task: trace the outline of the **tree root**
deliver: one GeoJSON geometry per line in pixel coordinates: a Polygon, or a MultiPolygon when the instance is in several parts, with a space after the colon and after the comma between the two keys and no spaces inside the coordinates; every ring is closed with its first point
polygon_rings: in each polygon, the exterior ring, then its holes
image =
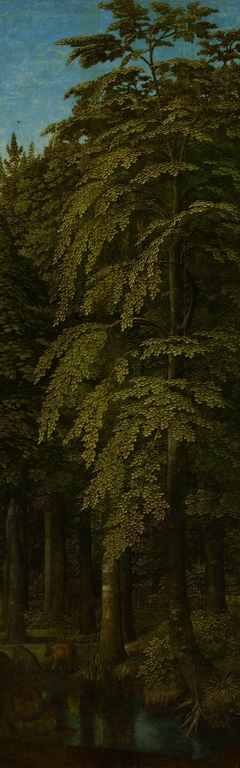
{"type": "Polygon", "coordinates": [[[183,709],[191,705],[192,704],[193,704],[192,698],[191,698],[187,700],[186,700],[180,704],[175,707],[176,711],[177,710],[183,709]]]}
{"type": "Polygon", "coordinates": [[[177,706],[176,710],[186,709],[192,708],[188,712],[183,723],[181,724],[181,728],[186,732],[186,736],[189,736],[193,731],[196,735],[199,722],[201,717],[206,720],[206,717],[203,712],[200,705],[198,693],[195,684],[194,687],[194,698],[192,697],[186,700],[177,706]]]}
{"type": "Polygon", "coordinates": [[[203,713],[200,706],[196,703],[188,714],[184,722],[181,727],[185,730],[186,730],[186,735],[189,736],[193,731],[196,735],[198,726],[200,719],[200,717],[204,717],[203,713]]]}

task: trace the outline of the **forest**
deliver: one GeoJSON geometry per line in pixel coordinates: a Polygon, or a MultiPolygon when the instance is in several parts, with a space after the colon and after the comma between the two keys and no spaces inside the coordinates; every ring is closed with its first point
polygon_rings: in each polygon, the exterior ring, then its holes
{"type": "MultiPolygon", "coordinates": [[[[14,715],[10,704],[0,717],[0,737],[39,735],[53,731],[56,724],[52,713],[42,714],[35,680],[31,682],[32,710],[28,720],[16,675],[28,671],[40,677],[45,664],[55,679],[73,678],[75,687],[106,686],[116,715],[115,687],[138,693],[147,708],[179,715],[182,733],[191,739],[202,729],[240,733],[240,544],[239,507],[240,488],[240,251],[240,29],[221,31],[215,10],[193,2],[176,7],[166,1],[141,5],[133,0],[113,0],[97,4],[100,9],[111,11],[112,20],[105,33],[59,40],[56,44],[71,49],[67,64],[76,59],[85,71],[101,62],[104,73],[72,87],[64,96],[74,102],[68,118],[45,128],[50,140],[42,154],[36,154],[33,142],[26,153],[13,133],[0,167],[0,438],[0,533],[1,587],[0,670],[7,669],[17,700],[14,715]],[[186,46],[187,58],[175,54],[179,40],[186,46]],[[67,649],[62,669],[56,646],[67,649]]],[[[6,681],[0,685],[0,700],[6,696],[6,681]]],[[[102,746],[116,746],[106,738],[102,746]]]]}

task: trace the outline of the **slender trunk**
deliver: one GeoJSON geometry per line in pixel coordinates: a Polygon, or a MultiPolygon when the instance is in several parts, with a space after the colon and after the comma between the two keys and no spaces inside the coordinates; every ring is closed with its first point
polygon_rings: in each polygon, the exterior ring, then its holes
{"type": "Polygon", "coordinates": [[[57,494],[50,498],[45,510],[44,525],[44,538],[45,542],[44,561],[44,609],[60,612],[65,608],[65,530],[65,509],[62,499],[57,494]]]}
{"type": "Polygon", "coordinates": [[[91,517],[89,513],[82,513],[80,519],[79,538],[80,560],[80,631],[84,634],[88,634],[94,627],[93,591],[92,566],[91,532],[91,517]]]}
{"type": "Polygon", "coordinates": [[[184,506],[185,496],[185,447],[182,442],[178,442],[170,433],[168,439],[168,501],[169,505],[168,516],[168,578],[169,600],[169,618],[171,639],[175,655],[179,662],[186,683],[194,700],[198,681],[204,673],[210,673],[211,666],[201,653],[196,643],[193,632],[187,596],[185,530],[185,510],[184,506]]]}
{"type": "Polygon", "coordinates": [[[118,663],[126,658],[126,654],[124,646],[122,627],[121,604],[120,579],[120,563],[115,558],[111,563],[104,552],[103,558],[102,575],[102,593],[101,616],[100,647],[100,654],[101,658],[109,667],[113,667],[118,663]]]}
{"type": "Polygon", "coordinates": [[[105,544],[105,526],[109,519],[111,502],[109,497],[103,517],[103,549],[102,572],[102,588],[101,613],[100,646],[99,646],[101,665],[106,672],[115,666],[120,662],[127,658],[124,643],[122,625],[121,596],[120,569],[120,561],[115,558],[110,560],[105,544]]]}
{"type": "Polygon", "coordinates": [[[51,508],[50,504],[47,504],[45,509],[44,516],[44,610],[48,612],[51,608],[51,577],[52,563],[51,554],[52,550],[51,541],[51,508]]]}
{"type": "Polygon", "coordinates": [[[3,569],[3,595],[1,615],[1,623],[5,629],[7,625],[8,611],[9,589],[9,577],[10,559],[10,555],[8,547],[7,549],[6,534],[6,523],[7,511],[4,510],[4,546],[3,569]]]}
{"type": "Polygon", "coordinates": [[[53,500],[52,513],[52,577],[51,581],[52,591],[52,605],[54,611],[61,612],[65,607],[65,516],[65,505],[60,497],[56,495],[53,500]]]}
{"type": "Polygon", "coordinates": [[[220,613],[227,610],[227,606],[225,594],[224,552],[224,525],[220,519],[215,517],[206,523],[204,530],[205,560],[206,594],[206,608],[207,612],[213,611],[220,613]]]}
{"type": "Polygon", "coordinates": [[[122,625],[124,642],[128,643],[136,641],[136,636],[133,623],[132,587],[132,577],[131,554],[131,548],[127,547],[125,551],[121,556],[120,560],[121,578],[121,594],[122,616],[122,625]]]}
{"type": "MultiPolygon", "coordinates": [[[[167,524],[168,540],[168,577],[169,599],[169,619],[171,640],[175,654],[190,692],[193,703],[198,699],[198,683],[203,674],[210,672],[211,666],[201,653],[195,641],[191,621],[187,595],[186,568],[186,559],[185,546],[186,542],[185,525],[185,485],[186,463],[186,447],[184,439],[176,437],[176,432],[169,427],[168,436],[168,459],[167,476],[168,516],[167,524]]],[[[169,278],[171,321],[171,335],[181,337],[183,333],[184,321],[184,293],[182,255],[179,247],[173,247],[169,256],[169,278]]],[[[183,357],[180,353],[178,356],[170,355],[168,367],[168,381],[172,382],[183,378],[183,357]]],[[[175,178],[174,187],[174,197],[173,214],[179,213],[180,207],[179,178],[175,178]]]]}
{"type": "Polygon", "coordinates": [[[12,498],[9,503],[6,524],[6,548],[8,553],[9,563],[9,577],[8,598],[7,621],[7,643],[21,643],[26,642],[26,632],[24,619],[23,592],[24,575],[23,572],[23,559],[19,532],[18,509],[18,503],[12,498]]]}
{"type": "Polygon", "coordinates": [[[6,551],[4,555],[3,570],[3,595],[1,615],[1,622],[3,627],[6,627],[7,623],[8,611],[9,589],[9,555],[6,551]]]}
{"type": "Polygon", "coordinates": [[[24,610],[27,611],[29,610],[29,603],[28,580],[28,513],[27,504],[25,500],[21,506],[19,524],[20,522],[20,535],[22,554],[23,581],[23,600],[24,610]]]}

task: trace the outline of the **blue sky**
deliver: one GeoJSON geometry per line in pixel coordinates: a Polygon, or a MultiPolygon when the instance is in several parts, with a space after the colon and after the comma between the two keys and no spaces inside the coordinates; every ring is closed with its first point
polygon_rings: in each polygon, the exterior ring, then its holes
{"type": "MultiPolygon", "coordinates": [[[[0,154],[5,157],[5,149],[13,131],[17,134],[18,141],[27,149],[32,140],[35,144],[36,150],[41,151],[49,138],[39,136],[47,125],[60,120],[69,115],[71,108],[71,101],[62,98],[70,86],[84,80],[91,79],[100,69],[95,68],[89,71],[81,70],[76,61],[66,68],[66,61],[71,49],[55,46],[56,40],[66,37],[104,32],[107,25],[112,19],[111,14],[99,10],[94,0],[0,0],[0,54],[1,58],[0,75],[0,108],[1,112],[0,131],[0,154]]],[[[218,8],[220,12],[214,19],[222,29],[240,27],[240,0],[205,0],[201,4],[218,8]]],[[[183,0],[170,0],[174,6],[183,4],[183,0]]],[[[148,6],[148,0],[144,0],[144,5],[148,6]]]]}

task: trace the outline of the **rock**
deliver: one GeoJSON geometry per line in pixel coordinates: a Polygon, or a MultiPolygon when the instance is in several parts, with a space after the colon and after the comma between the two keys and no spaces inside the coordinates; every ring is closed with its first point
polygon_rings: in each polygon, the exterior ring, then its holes
{"type": "Polygon", "coordinates": [[[16,692],[26,685],[26,682],[21,672],[18,668],[8,656],[5,652],[0,651],[0,698],[4,697],[6,692],[9,692],[9,690],[16,692]]]}
{"type": "MultiPolygon", "coordinates": [[[[26,736],[30,735],[35,736],[47,734],[56,727],[56,720],[52,713],[46,710],[45,703],[39,690],[29,686],[26,678],[16,664],[4,653],[0,651],[0,738],[6,738],[10,736],[26,736]]],[[[37,668],[33,659],[33,665],[35,669],[37,668]]],[[[25,654],[24,658],[30,658],[25,654]]]]}
{"type": "Polygon", "coordinates": [[[43,709],[43,699],[40,693],[33,689],[28,688],[21,690],[18,694],[14,694],[13,701],[15,717],[30,721],[35,719],[41,716],[43,709]]]}
{"type": "Polygon", "coordinates": [[[3,715],[1,715],[0,718],[0,738],[4,738],[10,736],[12,731],[10,723],[7,717],[3,715]]]}
{"type": "Polygon", "coordinates": [[[12,659],[22,673],[25,679],[31,682],[38,681],[41,677],[43,673],[41,666],[40,666],[34,653],[22,645],[18,645],[14,647],[12,659]]]}
{"type": "Polygon", "coordinates": [[[12,718],[11,716],[13,712],[13,696],[19,693],[26,684],[20,671],[4,652],[0,652],[0,712],[3,717],[7,716],[7,720],[11,722],[12,718]]]}
{"type": "Polygon", "coordinates": [[[21,737],[40,736],[44,735],[54,730],[57,724],[55,717],[51,713],[45,712],[38,719],[32,720],[26,720],[20,719],[16,721],[14,725],[17,735],[21,737]]]}

